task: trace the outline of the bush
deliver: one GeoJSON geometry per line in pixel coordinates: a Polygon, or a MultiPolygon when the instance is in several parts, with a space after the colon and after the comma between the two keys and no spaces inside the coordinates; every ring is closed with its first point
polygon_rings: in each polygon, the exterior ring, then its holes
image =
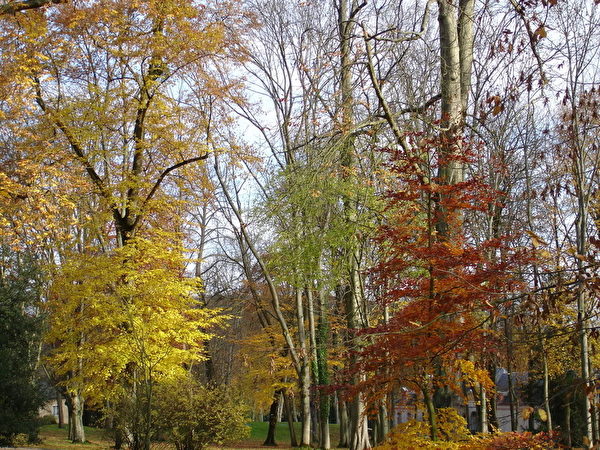
{"type": "MultiPolygon", "coordinates": [[[[439,424],[439,433],[442,439],[434,442],[430,438],[430,427],[428,422],[414,420],[410,420],[404,423],[398,425],[391,430],[384,443],[376,448],[376,450],[426,449],[447,450],[456,450],[471,447],[463,447],[464,442],[463,433],[461,429],[451,430],[451,423],[456,419],[452,413],[448,413],[447,416],[454,420],[444,423],[443,418],[439,424]],[[449,437],[460,437],[462,442],[454,442],[443,439],[449,437]]],[[[468,435],[465,439],[471,439],[468,435]]]]}
{"type": "Polygon", "coordinates": [[[178,450],[197,450],[206,448],[210,444],[222,445],[224,442],[242,439],[248,436],[250,430],[247,424],[246,407],[229,391],[222,387],[210,387],[204,386],[193,380],[187,379],[158,386],[156,390],[156,412],[162,434],[165,439],[172,442],[178,450]]]}
{"type": "Polygon", "coordinates": [[[518,433],[514,432],[508,433],[480,434],[474,436],[469,433],[466,426],[466,421],[454,408],[443,408],[438,411],[438,433],[441,440],[433,442],[430,438],[430,428],[427,422],[412,420],[394,427],[388,435],[385,442],[375,450],[414,449],[459,450],[519,450],[543,450],[556,448],[556,444],[551,436],[545,433],[533,434],[528,432],[518,433]]]}
{"type": "Polygon", "coordinates": [[[501,450],[515,450],[519,449],[526,450],[536,450],[555,449],[557,446],[552,437],[546,433],[533,434],[529,432],[507,432],[484,435],[482,434],[474,437],[470,449],[479,450],[486,450],[490,449],[501,450]]]}
{"type": "Polygon", "coordinates": [[[38,426],[42,426],[56,424],[57,422],[56,418],[54,415],[48,414],[38,418],[37,422],[38,426]]]}
{"type": "Polygon", "coordinates": [[[442,408],[437,411],[438,434],[441,441],[459,442],[471,439],[471,434],[467,427],[467,422],[465,418],[459,414],[457,410],[453,408],[442,408]]]}

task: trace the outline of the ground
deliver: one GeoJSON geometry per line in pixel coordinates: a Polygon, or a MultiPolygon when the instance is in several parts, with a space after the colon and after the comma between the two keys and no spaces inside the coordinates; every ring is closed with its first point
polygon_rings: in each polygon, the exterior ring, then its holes
{"type": "MultiPolygon", "coordinates": [[[[108,434],[105,430],[89,427],[85,427],[87,442],[83,444],[73,444],[68,441],[66,428],[59,429],[57,425],[47,425],[40,428],[40,437],[42,441],[40,444],[31,446],[33,448],[57,450],[93,450],[108,449],[113,443],[108,434]]],[[[264,422],[254,422],[250,424],[252,431],[250,436],[246,441],[232,443],[225,447],[213,447],[213,449],[234,449],[239,450],[243,449],[270,448],[274,447],[263,447],[262,444],[266,436],[268,424],[264,422]]],[[[276,440],[280,449],[289,449],[289,431],[287,423],[280,423],[277,427],[276,440]]],[[[174,446],[164,443],[154,443],[153,448],[157,450],[169,450],[174,449],[174,446]]],[[[338,438],[338,425],[331,425],[331,439],[332,443],[336,443],[338,438]]],[[[297,429],[299,434],[300,424],[295,424],[297,429]]]]}

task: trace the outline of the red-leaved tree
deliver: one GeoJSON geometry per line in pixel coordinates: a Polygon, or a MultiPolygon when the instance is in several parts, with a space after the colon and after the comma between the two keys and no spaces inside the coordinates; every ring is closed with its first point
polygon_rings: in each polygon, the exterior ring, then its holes
{"type": "Polygon", "coordinates": [[[369,344],[360,352],[359,369],[372,374],[361,387],[371,399],[380,398],[396,387],[403,386],[421,393],[427,409],[433,439],[437,439],[436,409],[449,406],[452,393],[464,393],[464,386],[471,386],[475,392],[494,387],[487,372],[472,361],[485,361],[485,354],[495,351],[496,341],[493,326],[503,304],[523,287],[513,270],[529,258],[527,251],[510,248],[509,237],[487,239],[475,236],[465,224],[480,219],[485,219],[501,196],[476,176],[454,184],[446,183],[437,176],[439,166],[455,163],[467,166],[476,156],[477,149],[465,142],[458,146],[461,150],[450,155],[439,150],[448,146],[436,138],[412,135],[413,146],[408,150],[389,150],[392,183],[387,194],[388,210],[386,224],[381,227],[378,240],[382,262],[373,269],[372,285],[384,309],[383,320],[378,324],[361,332],[369,344]],[[444,222],[445,233],[440,232],[440,221],[444,222]]]}

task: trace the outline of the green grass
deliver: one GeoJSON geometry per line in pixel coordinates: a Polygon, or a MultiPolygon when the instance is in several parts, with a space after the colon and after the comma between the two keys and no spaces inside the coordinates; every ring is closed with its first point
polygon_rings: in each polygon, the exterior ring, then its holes
{"type": "MultiPolygon", "coordinates": [[[[106,430],[90,427],[85,427],[86,438],[87,442],[83,444],[73,444],[67,438],[67,430],[66,426],[61,429],[56,425],[46,425],[41,427],[39,435],[43,442],[39,444],[29,446],[42,449],[65,450],[97,450],[110,448],[113,443],[112,439],[106,430]]],[[[231,447],[222,447],[225,448],[234,448],[237,450],[244,448],[257,448],[261,447],[267,435],[268,427],[268,423],[264,422],[250,422],[251,434],[247,439],[241,442],[231,443],[231,447]]],[[[276,441],[279,448],[290,448],[290,437],[288,424],[284,422],[277,424],[276,433],[276,441]]],[[[339,435],[339,425],[330,425],[331,442],[334,447],[337,444],[339,435]]],[[[164,443],[160,443],[154,448],[161,449],[172,449],[173,447],[164,443]]],[[[301,424],[295,423],[296,434],[298,439],[300,438],[301,424]]]]}
{"type": "MultiPolygon", "coordinates": [[[[262,445],[267,436],[268,426],[268,422],[253,422],[249,424],[252,430],[251,435],[247,442],[257,445],[262,445]]],[[[287,422],[277,423],[276,432],[276,443],[279,445],[289,446],[290,442],[290,434],[287,422]]],[[[339,438],[339,425],[334,424],[330,424],[331,445],[336,445],[339,438]]],[[[297,439],[300,440],[301,434],[301,423],[294,423],[297,439]]]]}
{"type": "Polygon", "coordinates": [[[80,444],[72,444],[67,438],[68,429],[66,425],[64,428],[58,428],[58,425],[54,424],[52,425],[45,425],[40,428],[39,436],[42,440],[41,444],[31,445],[31,447],[61,450],[90,450],[107,449],[112,445],[112,441],[105,430],[91,427],[85,427],[86,443],[80,444]]]}

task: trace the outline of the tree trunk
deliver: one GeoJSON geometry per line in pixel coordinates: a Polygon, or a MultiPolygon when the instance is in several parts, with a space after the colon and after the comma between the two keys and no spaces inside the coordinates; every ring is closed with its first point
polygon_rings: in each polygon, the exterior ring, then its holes
{"type": "Polygon", "coordinates": [[[488,409],[489,413],[488,418],[488,431],[490,432],[495,429],[497,430],[500,428],[497,413],[497,395],[493,395],[488,398],[488,405],[489,405],[488,409]]]}
{"type": "Polygon", "coordinates": [[[488,411],[487,394],[486,389],[482,386],[480,386],[480,424],[479,431],[482,433],[489,433],[488,420],[488,411]]]}
{"type": "Polygon", "coordinates": [[[267,436],[262,446],[277,446],[275,439],[275,434],[277,423],[277,413],[279,400],[279,396],[281,391],[278,391],[274,394],[274,398],[271,404],[269,414],[269,424],[267,436]]]}
{"type": "Polygon", "coordinates": [[[291,401],[288,394],[284,392],[283,398],[284,400],[284,404],[286,412],[288,425],[290,434],[290,447],[297,447],[298,443],[297,439],[296,432],[294,425],[295,420],[294,413],[291,403],[291,401]]]}
{"type": "Polygon", "coordinates": [[[391,424],[392,428],[398,425],[399,424],[397,411],[395,410],[396,405],[397,393],[397,389],[395,389],[390,393],[391,417],[391,424]]]}
{"type": "Polygon", "coordinates": [[[313,391],[311,402],[311,446],[315,448],[322,448],[320,445],[320,438],[321,438],[319,425],[320,425],[318,406],[317,396],[316,398],[313,391]]]}
{"type": "Polygon", "coordinates": [[[379,427],[378,440],[376,444],[382,443],[389,432],[389,419],[388,410],[386,402],[386,399],[384,399],[380,407],[379,416],[379,427]]]}
{"type": "Polygon", "coordinates": [[[310,394],[311,382],[309,358],[305,326],[304,308],[301,288],[296,288],[296,311],[298,327],[298,340],[301,354],[300,363],[301,364],[299,378],[301,395],[302,417],[302,423],[301,446],[310,446],[311,432],[311,401],[310,394]]]}
{"type": "MultiPolygon", "coordinates": [[[[339,84],[340,100],[340,109],[339,124],[343,134],[340,156],[342,166],[345,170],[345,177],[347,181],[356,182],[355,177],[351,175],[356,167],[354,136],[351,132],[354,121],[353,111],[354,105],[351,70],[353,63],[351,55],[351,44],[355,22],[349,19],[362,7],[348,0],[340,0],[338,4],[338,28],[340,43],[340,80],[339,84]]],[[[361,315],[363,298],[361,294],[361,279],[359,264],[361,258],[359,250],[359,237],[355,235],[352,239],[352,245],[345,252],[348,270],[348,278],[344,296],[348,328],[352,330],[366,325],[364,319],[361,315]]],[[[351,450],[362,450],[366,448],[370,448],[367,422],[362,397],[359,392],[350,403],[349,422],[350,428],[349,445],[351,450]]],[[[345,196],[343,200],[345,221],[349,224],[355,224],[357,220],[356,200],[345,196]]],[[[362,380],[363,375],[359,374],[353,378],[352,383],[356,384],[362,380]]],[[[355,348],[359,348],[360,344],[355,338],[350,344],[355,348]]],[[[352,357],[351,365],[355,362],[356,357],[352,357]]]]}
{"type": "MultiPolygon", "coordinates": [[[[323,288],[319,290],[319,308],[317,334],[317,350],[316,361],[318,377],[318,384],[322,387],[328,386],[330,381],[329,378],[329,370],[327,360],[328,356],[329,334],[329,323],[327,297],[327,293],[323,288]]],[[[330,396],[321,389],[319,395],[320,431],[320,444],[322,449],[326,450],[331,448],[329,425],[330,405],[330,396]]]]}
{"type": "Polygon", "coordinates": [[[339,393],[337,393],[339,414],[339,422],[340,438],[338,446],[340,448],[345,448],[349,446],[349,423],[347,407],[346,402],[341,398],[339,393]]]}
{"type": "MultiPolygon", "coordinates": [[[[462,182],[464,178],[464,165],[461,161],[463,131],[470,87],[473,53],[473,26],[474,0],[437,0],[440,43],[440,57],[441,125],[442,126],[438,173],[439,184],[451,185],[462,182]]],[[[446,209],[443,195],[438,195],[435,204],[435,229],[439,242],[450,241],[462,232],[462,217],[457,218],[451,229],[449,213],[446,209]]],[[[451,392],[447,386],[440,386],[435,390],[433,400],[436,408],[451,406],[451,392]]],[[[440,361],[435,361],[437,375],[445,376],[444,369],[440,361]]]]}
{"type": "Polygon", "coordinates": [[[547,429],[550,433],[553,429],[552,418],[550,407],[549,377],[547,355],[546,353],[545,338],[542,337],[541,341],[541,345],[543,364],[543,384],[544,407],[547,417],[547,429]]]}
{"type": "Polygon", "coordinates": [[[587,254],[587,239],[588,201],[585,193],[587,190],[584,180],[584,165],[583,156],[581,150],[577,148],[574,164],[575,179],[578,207],[578,211],[576,221],[576,239],[577,255],[581,258],[577,258],[578,278],[579,284],[577,288],[577,320],[580,343],[580,358],[581,376],[584,382],[585,389],[583,395],[583,400],[584,418],[586,425],[586,435],[590,443],[593,442],[593,432],[591,408],[591,404],[587,389],[591,389],[590,380],[590,370],[588,336],[589,320],[587,316],[587,302],[584,282],[586,278],[584,259],[587,254]]]}
{"type": "Polygon", "coordinates": [[[350,416],[350,441],[349,446],[350,450],[361,450],[370,448],[368,429],[368,425],[364,403],[359,393],[353,399],[351,403],[350,416]]]}
{"type": "Polygon", "coordinates": [[[571,431],[571,403],[572,402],[568,401],[565,406],[565,420],[566,440],[566,444],[567,448],[571,448],[572,444],[571,431]]]}
{"type": "Polygon", "coordinates": [[[284,407],[284,403],[283,398],[284,394],[283,390],[280,390],[279,393],[278,406],[276,419],[277,423],[281,423],[283,420],[284,407]]]}
{"type": "Polygon", "coordinates": [[[84,399],[79,393],[68,393],[69,401],[68,400],[69,408],[69,439],[74,443],[85,443],[85,432],[83,424],[84,399]]]}
{"type": "MultiPolygon", "coordinates": [[[[320,380],[318,356],[317,333],[315,314],[313,289],[307,286],[305,290],[307,301],[307,309],[309,329],[309,335],[312,372],[315,384],[320,384],[320,380]]],[[[311,418],[312,422],[311,429],[311,442],[314,447],[324,448],[318,444],[320,444],[321,435],[320,430],[320,416],[319,412],[320,406],[320,392],[313,392],[313,398],[311,402],[311,418]]]]}
{"type": "Polygon", "coordinates": [[[64,412],[62,406],[62,396],[59,389],[56,389],[56,399],[58,407],[58,428],[63,428],[64,426],[64,412]]]}
{"type": "Polygon", "coordinates": [[[424,399],[425,404],[428,416],[428,419],[430,427],[430,436],[433,441],[437,441],[438,437],[438,432],[436,416],[436,411],[433,400],[429,393],[426,389],[423,389],[424,399]]]}

